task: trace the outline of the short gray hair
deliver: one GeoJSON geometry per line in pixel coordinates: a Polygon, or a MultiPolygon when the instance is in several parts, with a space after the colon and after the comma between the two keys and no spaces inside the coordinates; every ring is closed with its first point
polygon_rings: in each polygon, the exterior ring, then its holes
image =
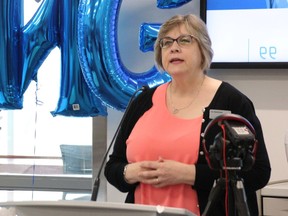
{"type": "Polygon", "coordinates": [[[205,23],[197,16],[192,14],[186,15],[176,15],[172,17],[164,23],[162,24],[158,34],[157,40],[155,41],[154,48],[156,66],[163,71],[161,48],[159,42],[162,38],[166,36],[169,31],[178,26],[184,24],[188,32],[193,35],[198,42],[202,57],[201,68],[205,71],[210,68],[213,56],[212,43],[205,23]]]}

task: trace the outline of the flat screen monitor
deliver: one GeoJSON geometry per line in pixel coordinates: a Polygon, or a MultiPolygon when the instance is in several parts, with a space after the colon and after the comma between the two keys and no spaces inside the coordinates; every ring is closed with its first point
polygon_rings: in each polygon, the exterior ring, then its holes
{"type": "Polygon", "coordinates": [[[200,16],[206,23],[212,42],[212,46],[214,53],[211,68],[288,68],[288,0],[200,0],[200,16]]]}

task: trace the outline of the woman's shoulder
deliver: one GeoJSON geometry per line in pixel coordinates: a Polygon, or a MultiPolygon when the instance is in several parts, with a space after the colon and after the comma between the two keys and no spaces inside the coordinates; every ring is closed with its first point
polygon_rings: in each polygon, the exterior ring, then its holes
{"type": "Polygon", "coordinates": [[[148,99],[152,99],[152,97],[154,93],[156,90],[157,89],[164,88],[167,83],[163,83],[165,84],[155,85],[157,86],[151,86],[151,87],[147,85],[146,87],[145,85],[143,92],[142,90],[141,94],[139,94],[137,98],[140,100],[144,99],[142,98],[148,99]]]}
{"type": "Polygon", "coordinates": [[[243,106],[247,106],[251,108],[252,107],[253,108],[254,107],[253,103],[247,95],[246,95],[240,90],[239,89],[228,82],[224,81],[222,81],[217,91],[213,100],[213,104],[217,103],[218,104],[229,104],[229,106],[234,106],[239,108],[243,108],[243,106]]]}
{"type": "Polygon", "coordinates": [[[241,91],[231,84],[229,82],[220,80],[209,76],[206,77],[207,90],[211,92],[214,92],[216,95],[221,93],[222,96],[222,94],[227,95],[239,94],[243,95],[243,93],[241,91]]]}
{"type": "Polygon", "coordinates": [[[222,90],[237,91],[239,92],[239,90],[231,84],[228,82],[213,78],[209,77],[207,77],[208,83],[209,86],[216,91],[218,90],[222,90]]]}
{"type": "Polygon", "coordinates": [[[145,86],[143,89],[143,91],[137,95],[133,102],[134,106],[144,108],[150,108],[152,105],[152,98],[155,91],[158,87],[159,86],[148,87],[150,86],[145,86]]]}
{"type": "Polygon", "coordinates": [[[225,95],[230,96],[237,97],[235,96],[243,97],[247,98],[247,97],[243,92],[233,85],[228,82],[224,81],[222,81],[221,85],[219,87],[219,92],[220,92],[225,95]]]}

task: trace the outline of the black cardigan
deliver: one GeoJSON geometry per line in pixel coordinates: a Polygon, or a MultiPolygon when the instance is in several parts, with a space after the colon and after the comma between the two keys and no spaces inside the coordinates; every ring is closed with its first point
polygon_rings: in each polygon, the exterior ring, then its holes
{"type": "MultiPolygon", "coordinates": [[[[202,135],[210,121],[209,112],[211,109],[218,110],[229,110],[231,113],[240,115],[247,119],[253,126],[255,130],[258,143],[254,166],[248,171],[240,171],[236,174],[240,177],[243,178],[250,215],[258,215],[258,209],[256,191],[264,187],[268,182],[270,178],[271,168],[263,136],[261,125],[255,113],[253,103],[243,94],[235,88],[226,82],[222,82],[209,106],[203,110],[203,121],[201,131],[202,135]]],[[[130,184],[126,183],[123,177],[123,171],[124,167],[127,163],[126,152],[126,141],[136,122],[152,105],[152,97],[157,86],[145,91],[136,97],[127,113],[115,142],[114,148],[105,167],[105,176],[110,184],[114,186],[122,192],[128,192],[125,203],[134,203],[134,192],[137,184],[130,184]]],[[[197,164],[195,164],[196,168],[196,176],[194,185],[192,186],[197,192],[201,215],[207,204],[209,194],[215,180],[219,178],[220,174],[220,170],[214,170],[210,169],[207,163],[203,149],[202,142],[203,136],[200,139],[200,145],[197,164]]],[[[225,215],[224,206],[224,198],[217,199],[217,206],[213,211],[217,215],[225,215]]],[[[213,144],[215,136],[210,134],[218,134],[220,127],[212,127],[209,133],[210,137],[206,136],[206,142],[213,144]]]]}

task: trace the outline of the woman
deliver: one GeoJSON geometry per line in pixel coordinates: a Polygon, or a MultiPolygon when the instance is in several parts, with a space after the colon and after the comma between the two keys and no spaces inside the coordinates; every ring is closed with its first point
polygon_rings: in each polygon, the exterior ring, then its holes
{"type": "MultiPolygon", "coordinates": [[[[123,125],[116,139],[114,149],[105,168],[105,175],[108,181],[122,192],[128,192],[126,202],[131,203],[185,208],[198,215],[202,214],[206,207],[209,194],[215,180],[219,179],[220,171],[210,169],[205,158],[201,135],[212,118],[213,110],[229,112],[243,116],[254,126],[259,144],[255,164],[249,171],[238,173],[244,179],[248,205],[251,215],[258,215],[256,195],[255,191],[265,186],[270,179],[270,165],[263,137],[261,126],[254,109],[252,102],[243,94],[227,83],[210,77],[205,73],[210,66],[213,55],[211,43],[205,24],[195,15],[173,16],[161,26],[155,45],[155,57],[158,67],[171,75],[171,81],[146,91],[136,97],[127,113],[127,117],[123,120],[123,125]]],[[[225,205],[222,198],[214,211],[216,215],[225,215],[225,205]]],[[[208,137],[206,139],[212,141],[214,137],[208,137]]]]}

